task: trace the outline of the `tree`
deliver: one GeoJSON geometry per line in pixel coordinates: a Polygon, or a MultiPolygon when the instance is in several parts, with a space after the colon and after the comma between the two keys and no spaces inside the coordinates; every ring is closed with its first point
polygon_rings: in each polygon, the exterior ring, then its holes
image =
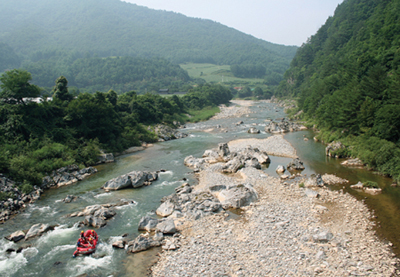
{"type": "Polygon", "coordinates": [[[1,74],[3,75],[0,78],[0,87],[1,89],[0,94],[0,98],[6,103],[12,104],[16,104],[16,103],[25,105],[24,98],[32,98],[40,96],[40,90],[38,86],[30,84],[32,77],[30,73],[24,70],[14,69],[1,74]]]}
{"type": "Polygon", "coordinates": [[[63,76],[60,76],[55,82],[56,84],[53,90],[53,97],[62,101],[70,101],[74,98],[73,97],[68,91],[68,86],[67,88],[68,83],[67,79],[63,76]]]}

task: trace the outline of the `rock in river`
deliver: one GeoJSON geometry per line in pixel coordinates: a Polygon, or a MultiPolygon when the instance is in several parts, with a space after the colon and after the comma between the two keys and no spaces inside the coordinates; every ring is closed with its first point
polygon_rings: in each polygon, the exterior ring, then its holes
{"type": "Polygon", "coordinates": [[[104,184],[102,188],[106,190],[118,190],[126,188],[137,188],[143,186],[147,182],[151,182],[158,179],[158,174],[154,172],[149,172],[133,171],[129,173],[115,178],[108,181],[104,184]]]}

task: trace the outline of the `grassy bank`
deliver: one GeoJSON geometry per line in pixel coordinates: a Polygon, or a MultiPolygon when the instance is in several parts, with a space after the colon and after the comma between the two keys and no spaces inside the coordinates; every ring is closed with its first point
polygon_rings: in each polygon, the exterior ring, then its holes
{"type": "Polygon", "coordinates": [[[378,171],[379,173],[393,178],[395,182],[400,182],[400,148],[394,143],[377,137],[364,134],[357,136],[352,135],[344,136],[339,131],[321,130],[316,137],[323,142],[339,141],[346,146],[346,148],[337,150],[335,154],[344,157],[352,157],[361,159],[366,164],[369,169],[378,171]]]}
{"type": "Polygon", "coordinates": [[[198,110],[189,110],[189,112],[188,112],[190,116],[188,119],[189,122],[195,122],[204,121],[209,119],[215,115],[215,114],[220,112],[220,111],[219,107],[205,107],[204,109],[198,110]]]}

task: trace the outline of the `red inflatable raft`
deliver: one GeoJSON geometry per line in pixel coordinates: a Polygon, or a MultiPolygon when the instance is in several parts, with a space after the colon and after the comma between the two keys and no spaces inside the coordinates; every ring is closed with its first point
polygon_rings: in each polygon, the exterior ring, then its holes
{"type": "Polygon", "coordinates": [[[96,247],[98,242],[98,237],[97,233],[93,230],[88,230],[85,232],[81,231],[81,236],[78,240],[77,244],[77,248],[75,252],[73,253],[73,257],[75,257],[78,255],[88,255],[93,253],[96,251],[96,247]]]}

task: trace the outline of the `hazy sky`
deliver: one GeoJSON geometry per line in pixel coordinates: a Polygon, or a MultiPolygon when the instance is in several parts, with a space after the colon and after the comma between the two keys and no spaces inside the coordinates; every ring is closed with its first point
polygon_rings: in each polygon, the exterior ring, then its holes
{"type": "Polygon", "coordinates": [[[328,17],[333,15],[337,5],[343,2],[343,0],[238,0],[123,0],[126,2],[134,3],[141,6],[145,6],[154,9],[178,12],[190,17],[209,19],[270,42],[288,45],[301,45],[323,25],[328,17]]]}

